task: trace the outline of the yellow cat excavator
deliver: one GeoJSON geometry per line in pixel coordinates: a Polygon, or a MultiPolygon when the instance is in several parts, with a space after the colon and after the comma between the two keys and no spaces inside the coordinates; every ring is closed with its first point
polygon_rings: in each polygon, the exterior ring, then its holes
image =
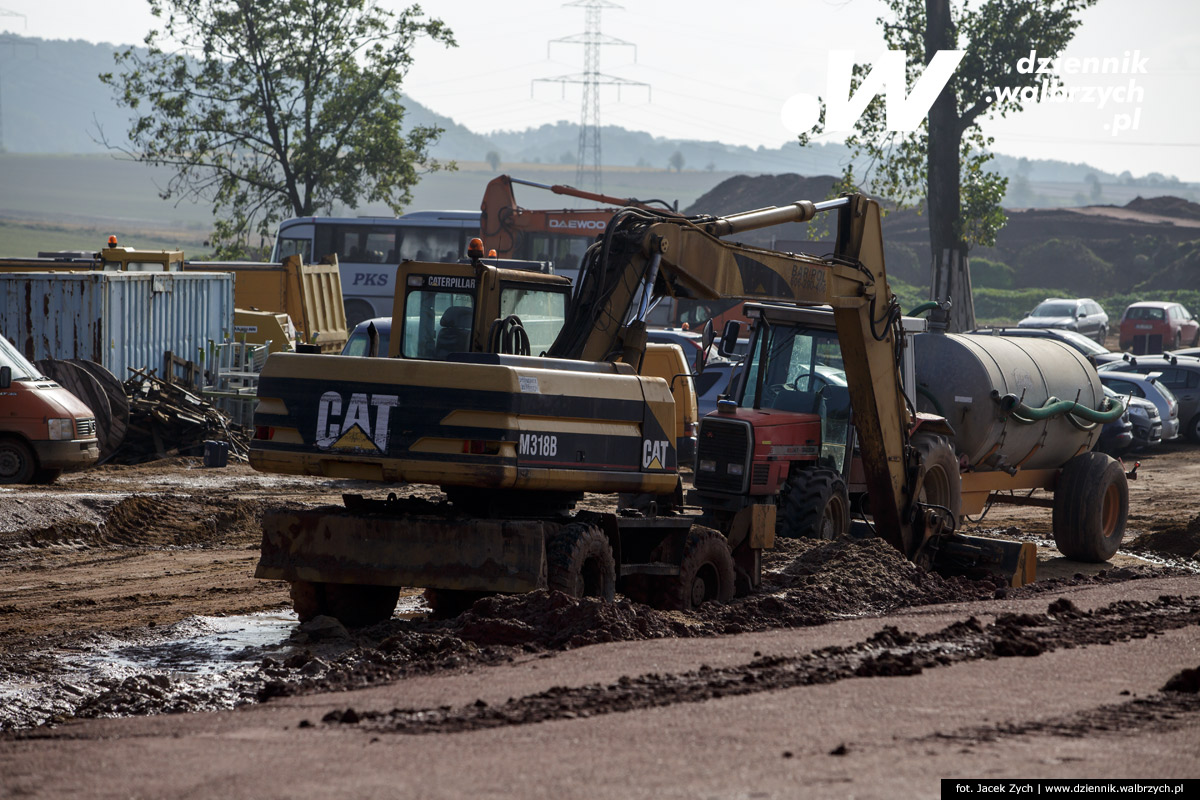
{"type": "MultiPolygon", "coordinates": [[[[758,299],[832,307],[875,530],[909,559],[949,554],[962,563],[1001,565],[1018,583],[1032,578],[1033,546],[963,537],[953,532],[959,473],[946,467],[949,428],[943,419],[915,412],[901,385],[898,302],[887,287],[878,204],[861,194],[818,203],[806,201],[724,217],[683,218],[646,209],[622,208],[588,251],[561,330],[546,352],[536,356],[491,352],[444,352],[435,355],[405,338],[423,336],[416,310],[450,304],[426,294],[438,286],[411,278],[397,284],[389,358],[342,359],[314,354],[272,354],[262,372],[250,463],[262,471],[437,485],[447,501],[346,498],[346,506],[266,514],[259,578],[288,580],[301,618],[327,612],[353,624],[390,617],[400,586],[427,587],[436,609],[448,611],[482,592],[522,592],[541,587],[611,598],[616,588],[666,607],[686,608],[757,586],[761,551],[774,545],[776,500],[763,496],[732,507],[690,509],[684,505],[673,431],[674,408],[668,380],[638,375],[646,338],[644,319],[657,297],[758,299]],[[828,256],[784,253],[727,242],[724,235],[786,222],[805,221],[824,211],[837,214],[835,250],[828,256]],[[573,511],[584,491],[643,497],[638,510],[573,511]],[[933,464],[937,481],[925,484],[933,464]]],[[[750,447],[799,471],[816,462],[820,443],[811,437],[774,453],[770,442],[748,441],[750,447]]],[[[516,313],[495,321],[494,343],[521,339],[522,319],[516,313]]],[[[438,267],[405,263],[407,274],[438,267]]]]}

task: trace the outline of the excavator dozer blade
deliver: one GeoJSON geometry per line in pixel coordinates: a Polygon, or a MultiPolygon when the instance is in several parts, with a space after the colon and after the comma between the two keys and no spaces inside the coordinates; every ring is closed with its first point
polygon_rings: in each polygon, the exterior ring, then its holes
{"type": "Polygon", "coordinates": [[[1033,582],[1036,578],[1036,544],[966,535],[954,533],[937,537],[937,542],[928,544],[931,568],[941,574],[975,576],[989,573],[1003,577],[1011,587],[1018,587],[1033,582]]]}

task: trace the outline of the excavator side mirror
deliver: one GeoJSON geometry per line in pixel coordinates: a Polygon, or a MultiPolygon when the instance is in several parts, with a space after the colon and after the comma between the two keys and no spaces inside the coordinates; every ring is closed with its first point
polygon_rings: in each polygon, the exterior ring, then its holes
{"type": "Polygon", "coordinates": [[[736,320],[730,320],[726,322],[718,348],[718,352],[722,357],[731,358],[735,357],[735,350],[741,334],[741,323],[736,320]]]}

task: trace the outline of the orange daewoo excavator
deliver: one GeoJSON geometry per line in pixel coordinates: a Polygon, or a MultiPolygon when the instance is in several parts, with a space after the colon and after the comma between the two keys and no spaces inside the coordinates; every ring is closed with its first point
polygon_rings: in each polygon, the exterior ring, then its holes
{"type": "MultiPolygon", "coordinates": [[[[945,419],[915,412],[901,384],[901,315],[885,276],[878,204],[857,193],[818,204],[807,201],[723,217],[687,217],[641,208],[621,208],[586,252],[561,329],[543,353],[503,345],[528,340],[519,312],[492,322],[487,353],[468,347],[471,330],[454,339],[443,332],[479,323],[455,308],[491,269],[476,256],[477,277],[437,278],[441,265],[405,263],[397,285],[388,358],[356,358],[284,353],[270,356],[261,375],[250,463],[261,471],[438,486],[446,499],[373,499],[347,494],[345,506],[267,513],[257,577],[288,581],[301,619],[325,612],[355,625],[391,616],[401,586],[424,587],[435,610],[448,613],[484,592],[522,592],[542,587],[612,599],[615,590],[665,607],[688,608],[758,586],[761,551],[774,545],[778,496],[753,492],[754,471],[821,474],[822,404],[774,412],[793,426],[788,441],[776,444],[755,428],[770,412],[726,408],[701,422],[699,457],[723,472],[707,485],[725,496],[712,506],[685,506],[673,429],[674,411],[670,380],[638,374],[646,344],[645,318],[657,297],[763,300],[830,307],[874,531],[911,559],[1002,570],[1017,584],[1032,579],[1034,546],[955,534],[960,478],[945,419]],[[827,257],[777,252],[724,241],[725,234],[807,219],[820,212],[836,213],[836,244],[827,257]],[[584,492],[618,494],[620,509],[609,513],[574,510],[584,492]]],[[[800,393],[797,374],[770,391],[800,393]]]]}

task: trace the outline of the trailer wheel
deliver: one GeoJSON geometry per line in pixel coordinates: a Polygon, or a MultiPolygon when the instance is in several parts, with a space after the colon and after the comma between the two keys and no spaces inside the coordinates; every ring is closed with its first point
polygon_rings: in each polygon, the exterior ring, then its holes
{"type": "Polygon", "coordinates": [[[848,532],[850,520],[848,491],[844,479],[833,470],[825,469],[806,469],[794,471],[790,474],[780,500],[779,518],[777,524],[777,535],[787,538],[811,537],[821,539],[833,539],[848,532]]]}
{"type": "Polygon", "coordinates": [[[1055,543],[1064,556],[1072,560],[1094,563],[1107,562],[1117,551],[1123,538],[1128,510],[1128,484],[1122,465],[1107,455],[1093,451],[1081,454],[1068,461],[1062,469],[1054,495],[1053,528],[1055,543]]]}
{"type": "Polygon", "coordinates": [[[693,526],[684,544],[679,576],[664,581],[660,605],[664,608],[680,610],[692,610],[707,602],[727,602],[733,597],[735,589],[735,566],[727,540],[718,531],[700,526],[693,526]]]}
{"type": "Polygon", "coordinates": [[[29,447],[21,440],[14,438],[0,438],[0,484],[26,484],[31,482],[37,468],[35,456],[29,447]]]}
{"type": "Polygon", "coordinates": [[[606,602],[614,601],[616,586],[616,571],[614,559],[609,541],[600,528],[580,523],[573,523],[564,527],[552,536],[547,546],[548,584],[550,589],[564,592],[574,597],[597,597],[606,602]]]}

